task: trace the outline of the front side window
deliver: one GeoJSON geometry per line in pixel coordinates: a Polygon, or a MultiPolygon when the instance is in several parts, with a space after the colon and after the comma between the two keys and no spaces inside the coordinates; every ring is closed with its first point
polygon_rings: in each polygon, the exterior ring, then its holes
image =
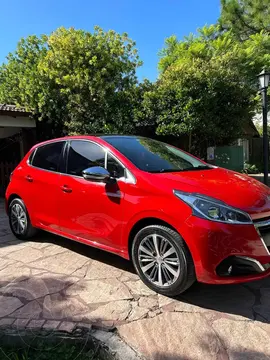
{"type": "Polygon", "coordinates": [[[36,149],[35,153],[33,158],[31,158],[31,165],[32,165],[39,168],[52,171],[58,171],[62,151],[63,149],[64,143],[63,141],[61,142],[57,142],[48,144],[40,147],[36,149]]]}
{"type": "Polygon", "coordinates": [[[167,144],[147,138],[126,136],[127,137],[111,136],[103,136],[102,138],[114,147],[130,160],[131,162],[141,170],[154,173],[187,171],[205,169],[211,169],[211,166],[209,166],[199,160],[176,148],[167,144]]]}
{"type": "Polygon", "coordinates": [[[117,178],[120,178],[125,176],[125,170],[123,166],[112,156],[109,154],[108,153],[107,160],[107,169],[111,175],[117,178]]]}
{"type": "Polygon", "coordinates": [[[91,167],[98,166],[105,167],[105,153],[102,147],[96,144],[92,143],[88,141],[79,141],[73,140],[75,141],[71,141],[69,149],[68,158],[67,169],[67,173],[73,175],[82,176],[83,169],[84,170],[91,167]]]}

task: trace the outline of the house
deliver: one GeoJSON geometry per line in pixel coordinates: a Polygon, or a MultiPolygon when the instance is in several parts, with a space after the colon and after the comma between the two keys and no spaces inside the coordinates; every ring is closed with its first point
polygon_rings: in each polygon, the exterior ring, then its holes
{"type": "Polygon", "coordinates": [[[261,161],[262,157],[262,139],[257,129],[252,120],[250,120],[243,124],[242,129],[242,136],[236,141],[232,144],[226,146],[210,147],[207,150],[207,161],[218,166],[237,171],[241,172],[245,167],[244,163],[249,163],[257,165],[261,161]]]}
{"type": "MultiPolygon", "coordinates": [[[[250,164],[254,164],[261,173],[263,170],[263,136],[262,138],[263,122],[262,113],[258,113],[253,117],[253,122],[256,128],[260,133],[262,135],[258,138],[254,138],[252,141],[252,150],[251,155],[249,160],[250,164]]],[[[269,111],[267,115],[268,125],[268,133],[269,135],[270,121],[270,113],[269,111]]],[[[270,161],[269,164],[270,166],[270,161]]]]}
{"type": "Polygon", "coordinates": [[[244,161],[246,162],[250,162],[250,161],[253,157],[254,156],[258,155],[253,152],[257,152],[257,148],[255,144],[262,141],[261,140],[260,135],[253,121],[249,120],[246,124],[243,125],[243,134],[242,139],[238,139],[238,145],[243,146],[244,161]]]}
{"type": "Polygon", "coordinates": [[[35,142],[36,140],[36,121],[32,118],[30,113],[23,108],[19,108],[14,105],[0,104],[0,196],[3,196],[6,187],[9,180],[9,175],[35,142]]]}

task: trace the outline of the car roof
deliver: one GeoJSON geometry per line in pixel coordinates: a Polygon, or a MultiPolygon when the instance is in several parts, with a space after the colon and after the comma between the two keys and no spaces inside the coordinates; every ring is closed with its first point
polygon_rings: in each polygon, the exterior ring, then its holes
{"type": "Polygon", "coordinates": [[[59,141],[65,141],[73,139],[76,140],[76,139],[95,140],[100,138],[101,139],[105,141],[107,140],[105,139],[116,138],[126,138],[124,139],[131,138],[141,138],[141,136],[131,135],[108,134],[107,134],[93,134],[89,135],[77,135],[61,137],[52,139],[37,143],[38,144],[34,145],[32,149],[44,145],[59,141]]]}
{"type": "Polygon", "coordinates": [[[105,134],[97,136],[103,139],[116,138],[141,138],[141,136],[133,135],[124,135],[112,134],[104,135],[105,134]]]}

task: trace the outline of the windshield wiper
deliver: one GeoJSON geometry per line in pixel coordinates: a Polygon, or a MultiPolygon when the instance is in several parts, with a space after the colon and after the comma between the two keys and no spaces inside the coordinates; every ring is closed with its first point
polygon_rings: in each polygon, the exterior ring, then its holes
{"type": "Polygon", "coordinates": [[[154,173],[162,173],[177,172],[192,171],[201,170],[205,170],[212,169],[212,167],[211,166],[203,165],[199,165],[201,166],[193,167],[188,167],[184,169],[162,169],[149,171],[147,172],[154,173]]]}
{"type": "Polygon", "coordinates": [[[192,171],[201,170],[205,170],[212,169],[213,167],[205,165],[199,165],[201,166],[193,167],[189,167],[182,170],[179,171],[192,171]]]}
{"type": "Polygon", "coordinates": [[[174,172],[178,172],[183,170],[177,169],[159,169],[157,170],[152,170],[147,172],[152,173],[161,173],[174,172]]]}

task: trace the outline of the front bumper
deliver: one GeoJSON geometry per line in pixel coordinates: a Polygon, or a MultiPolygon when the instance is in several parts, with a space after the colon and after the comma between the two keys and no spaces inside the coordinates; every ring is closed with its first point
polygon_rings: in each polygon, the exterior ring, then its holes
{"type": "MultiPolygon", "coordinates": [[[[187,220],[184,227],[180,231],[188,245],[192,255],[194,262],[197,280],[206,283],[219,284],[238,283],[261,279],[270,275],[270,241],[269,248],[263,239],[261,228],[252,224],[248,225],[242,225],[226,224],[205,220],[191,215],[187,220]]],[[[270,218],[269,221],[269,229],[262,229],[270,232],[270,218]]]]}

